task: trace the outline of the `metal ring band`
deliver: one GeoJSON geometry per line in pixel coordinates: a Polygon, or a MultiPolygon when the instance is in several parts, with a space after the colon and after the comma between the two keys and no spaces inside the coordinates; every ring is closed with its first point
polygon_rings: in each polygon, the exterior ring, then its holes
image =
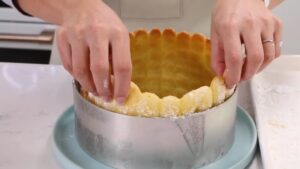
{"type": "Polygon", "coordinates": [[[274,43],[274,41],[272,40],[263,40],[262,42],[263,44],[268,43],[274,43]]]}

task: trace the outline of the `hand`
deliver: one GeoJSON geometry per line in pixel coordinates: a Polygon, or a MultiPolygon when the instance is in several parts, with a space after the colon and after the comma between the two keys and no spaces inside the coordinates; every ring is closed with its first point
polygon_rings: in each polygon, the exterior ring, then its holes
{"type": "Polygon", "coordinates": [[[265,7],[262,0],[218,0],[215,6],[212,17],[211,37],[212,49],[212,54],[211,63],[216,74],[224,77],[227,87],[230,88],[242,80],[247,80],[253,77],[253,75],[263,69],[274,59],[280,55],[280,51],[282,31],[282,25],[280,20],[272,14],[270,10],[265,7]],[[242,52],[242,44],[244,44],[246,57],[243,59],[242,52]]]}
{"type": "Polygon", "coordinates": [[[111,100],[113,96],[119,104],[123,104],[127,97],[131,79],[131,73],[132,69],[130,53],[129,33],[126,28],[116,14],[104,3],[100,0],[73,1],[75,2],[64,13],[62,24],[57,34],[57,40],[62,62],[66,70],[77,80],[85,90],[92,92],[107,101],[111,100]],[[110,78],[110,68],[114,74],[113,85],[110,78]]]}

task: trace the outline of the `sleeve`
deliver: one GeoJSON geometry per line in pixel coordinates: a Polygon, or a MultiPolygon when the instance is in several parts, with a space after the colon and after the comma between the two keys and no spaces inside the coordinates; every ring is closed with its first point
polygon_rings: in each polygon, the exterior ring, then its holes
{"type": "Polygon", "coordinates": [[[4,3],[12,7],[13,7],[13,5],[12,0],[2,0],[4,3]]]}
{"type": "Polygon", "coordinates": [[[24,11],[20,6],[18,2],[18,0],[2,0],[3,2],[12,7],[16,9],[21,13],[24,15],[31,16],[31,15],[24,11]]]}

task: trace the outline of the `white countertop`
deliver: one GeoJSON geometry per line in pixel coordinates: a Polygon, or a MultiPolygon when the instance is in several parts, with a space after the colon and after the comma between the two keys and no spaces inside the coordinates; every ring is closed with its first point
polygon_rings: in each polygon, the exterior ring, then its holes
{"type": "Polygon", "coordinates": [[[261,73],[256,76],[251,82],[251,89],[255,108],[257,125],[262,157],[265,169],[298,169],[300,165],[300,125],[299,121],[300,117],[300,98],[299,100],[300,92],[300,55],[291,55],[287,56],[283,56],[276,60],[261,73]]]}
{"type": "MultiPolygon", "coordinates": [[[[55,122],[61,113],[73,104],[72,91],[72,77],[64,70],[62,66],[46,65],[0,63],[0,136],[0,169],[61,169],[54,159],[51,150],[51,140],[53,127],[55,122]]],[[[253,107],[250,92],[249,83],[243,83],[240,88],[239,104],[247,110],[251,114],[253,114],[253,107]]],[[[249,169],[261,169],[259,152],[255,159],[252,163],[249,169]]]]}

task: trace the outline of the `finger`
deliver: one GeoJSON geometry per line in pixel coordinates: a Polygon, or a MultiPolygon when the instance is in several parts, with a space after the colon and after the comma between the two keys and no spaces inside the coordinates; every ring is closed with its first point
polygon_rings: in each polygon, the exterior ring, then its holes
{"type": "Polygon", "coordinates": [[[240,81],[242,68],[243,64],[242,51],[241,46],[241,42],[239,33],[233,29],[230,30],[223,34],[223,43],[225,55],[225,67],[224,76],[226,84],[228,88],[231,88],[240,81]],[[224,41],[226,38],[226,44],[224,41]]]}
{"type": "Polygon", "coordinates": [[[259,31],[254,30],[250,31],[246,30],[243,34],[243,38],[245,45],[246,51],[246,55],[245,62],[243,67],[242,80],[247,80],[251,78],[259,69],[263,62],[264,58],[264,52],[261,39],[261,35],[259,31]]]}
{"type": "Polygon", "coordinates": [[[129,41],[129,37],[128,33],[125,33],[121,35],[117,39],[113,39],[111,43],[112,49],[113,70],[114,74],[114,96],[116,100],[119,104],[124,104],[124,103],[126,99],[127,98],[131,80],[131,75],[132,69],[130,51],[129,41]]]}
{"type": "Polygon", "coordinates": [[[84,89],[91,92],[96,93],[96,91],[92,77],[89,64],[89,52],[87,44],[80,40],[73,38],[75,39],[71,39],[72,59],[72,63],[74,78],[80,83],[83,88],[84,89]]]}
{"type": "Polygon", "coordinates": [[[263,40],[262,45],[263,45],[264,55],[264,59],[262,64],[261,67],[260,67],[258,72],[262,71],[275,57],[275,43],[273,39],[274,39],[273,32],[269,32],[271,33],[265,33],[265,35],[262,35],[263,39],[271,40],[273,40],[273,42],[265,41],[263,40]]]}
{"type": "Polygon", "coordinates": [[[276,17],[275,24],[275,31],[274,35],[275,47],[275,58],[279,57],[281,55],[282,41],[282,25],[281,21],[277,18],[276,17]]]}
{"type": "Polygon", "coordinates": [[[224,50],[222,46],[222,44],[219,39],[218,36],[215,31],[212,31],[211,38],[211,51],[212,49],[211,58],[211,65],[216,74],[216,75],[220,76],[224,73],[225,65],[224,54],[224,50]]]}
{"type": "Polygon", "coordinates": [[[57,45],[62,62],[65,69],[72,75],[73,75],[72,70],[72,62],[71,51],[71,47],[68,41],[67,35],[65,30],[61,28],[57,31],[56,37],[57,43],[57,45]]]}
{"type": "Polygon", "coordinates": [[[101,97],[106,101],[110,101],[112,96],[109,72],[109,60],[108,58],[109,52],[108,48],[109,44],[108,40],[102,40],[102,41],[95,43],[90,44],[90,49],[91,61],[90,63],[92,75],[96,88],[97,92],[97,96],[98,95],[101,97]]]}

